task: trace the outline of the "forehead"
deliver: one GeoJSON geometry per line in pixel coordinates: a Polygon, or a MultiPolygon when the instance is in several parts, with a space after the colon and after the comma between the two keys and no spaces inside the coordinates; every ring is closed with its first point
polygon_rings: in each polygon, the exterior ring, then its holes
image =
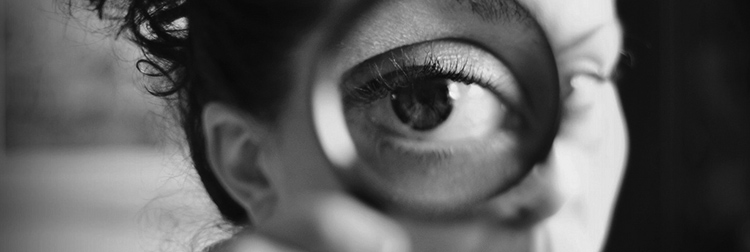
{"type": "Polygon", "coordinates": [[[614,67],[618,57],[618,52],[621,46],[621,29],[616,14],[614,0],[516,0],[532,14],[543,29],[552,47],[562,71],[585,71],[604,76],[608,75],[614,67]]]}
{"type": "Polygon", "coordinates": [[[489,29],[482,30],[474,28],[494,22],[500,28],[504,22],[524,23],[527,25],[515,26],[521,30],[508,29],[491,31],[495,34],[502,33],[507,37],[521,36],[534,28],[527,23],[537,23],[541,29],[553,50],[561,74],[586,72],[590,74],[606,77],[612,70],[618,57],[621,35],[619,24],[616,17],[613,0],[386,0],[381,2],[376,15],[365,19],[367,24],[363,29],[359,29],[353,37],[358,41],[349,45],[357,47],[348,51],[356,58],[362,58],[375,52],[383,51],[396,45],[412,43],[416,40],[441,36],[441,30],[446,31],[443,35],[457,31],[468,33],[475,29],[474,35],[483,33],[486,38],[489,29]],[[474,19],[482,19],[482,22],[468,21],[474,19]]]}
{"type": "Polygon", "coordinates": [[[555,43],[568,44],[573,40],[586,34],[602,26],[612,25],[617,23],[613,0],[516,0],[522,5],[526,7],[536,18],[542,27],[544,27],[551,41],[555,43]]]}
{"type": "Polygon", "coordinates": [[[616,14],[614,0],[455,0],[455,3],[470,6],[471,11],[487,20],[494,20],[506,18],[533,18],[542,28],[544,33],[556,56],[561,72],[586,72],[605,77],[611,72],[618,58],[618,52],[621,46],[621,29],[616,14]],[[522,6],[526,11],[518,11],[516,5],[522,6]]]}

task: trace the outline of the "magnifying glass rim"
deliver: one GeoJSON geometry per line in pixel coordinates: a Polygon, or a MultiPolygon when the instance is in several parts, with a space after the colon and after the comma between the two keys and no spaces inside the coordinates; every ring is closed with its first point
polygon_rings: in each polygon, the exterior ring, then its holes
{"type": "MultiPolygon", "coordinates": [[[[356,145],[351,137],[345,116],[341,94],[339,79],[326,71],[325,66],[331,66],[333,57],[326,57],[335,54],[335,49],[333,41],[337,41],[347,35],[346,31],[356,25],[359,16],[376,1],[366,1],[358,10],[350,12],[349,19],[339,19],[349,21],[336,24],[335,32],[331,35],[329,43],[323,43],[328,46],[322,49],[314,67],[313,76],[311,104],[315,130],[317,134],[319,143],[338,176],[342,173],[350,173],[357,168],[364,165],[357,151],[356,145]]],[[[552,64],[551,75],[555,85],[554,96],[559,99],[559,81],[557,73],[558,70],[554,60],[555,56],[547,44],[552,64]]],[[[554,115],[558,124],[560,116],[559,111],[559,100],[554,115]]],[[[555,126],[550,138],[554,138],[557,131],[557,126],[555,126]]],[[[549,145],[544,152],[548,153],[552,140],[549,145]]],[[[342,181],[347,187],[347,181],[342,181]]],[[[341,179],[348,179],[345,175],[341,179]]],[[[519,180],[526,176],[522,175],[519,180]]]]}

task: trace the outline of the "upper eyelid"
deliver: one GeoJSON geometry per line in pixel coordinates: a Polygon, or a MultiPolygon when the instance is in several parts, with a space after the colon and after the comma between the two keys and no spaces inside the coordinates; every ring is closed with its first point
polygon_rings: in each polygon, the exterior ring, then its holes
{"type": "Polygon", "coordinates": [[[410,78],[439,77],[444,77],[456,81],[466,82],[466,84],[476,83],[482,85],[489,85],[487,83],[495,80],[486,77],[476,70],[477,68],[469,59],[449,60],[436,56],[431,52],[426,55],[423,60],[418,61],[413,57],[397,57],[391,54],[387,60],[388,66],[392,66],[390,71],[383,71],[381,64],[367,64],[366,72],[363,76],[370,76],[366,78],[355,78],[349,82],[365,83],[374,81],[383,84],[388,88],[394,88],[403,83],[393,83],[391,80],[398,78],[403,79],[408,82],[410,78]]]}
{"type": "Polygon", "coordinates": [[[472,79],[478,81],[483,81],[481,76],[474,70],[476,67],[471,64],[468,59],[461,59],[460,61],[452,60],[445,60],[438,57],[431,53],[427,54],[421,62],[422,63],[417,63],[415,59],[410,59],[406,61],[401,61],[397,58],[390,58],[389,60],[394,67],[394,70],[385,74],[376,67],[371,67],[371,69],[377,69],[372,73],[378,76],[374,79],[383,80],[385,76],[390,76],[395,74],[399,74],[404,77],[423,77],[430,74],[435,75],[460,75],[465,79],[472,79]]]}
{"type": "Polygon", "coordinates": [[[523,93],[523,89],[512,66],[496,54],[493,50],[476,42],[459,38],[442,38],[399,47],[366,59],[345,72],[340,79],[340,87],[345,95],[347,90],[361,85],[377,77],[395,70],[393,62],[395,58],[398,66],[418,66],[424,63],[426,59],[432,59],[455,69],[466,67],[468,71],[472,75],[474,82],[492,90],[510,107],[519,111],[528,109],[527,99],[523,93]]]}
{"type": "MultiPolygon", "coordinates": [[[[383,98],[397,88],[404,87],[409,83],[419,82],[425,78],[443,78],[464,83],[468,85],[473,83],[489,89],[494,90],[488,82],[491,80],[478,78],[475,70],[471,67],[467,67],[468,63],[462,64],[460,67],[455,64],[444,66],[440,66],[440,60],[434,57],[429,56],[421,63],[415,63],[411,61],[407,63],[399,63],[399,59],[388,59],[394,66],[394,70],[384,73],[380,69],[378,65],[369,66],[372,75],[376,75],[372,79],[365,81],[348,81],[362,84],[354,84],[348,83],[343,86],[345,97],[345,102],[349,105],[364,105],[383,98]]],[[[491,91],[499,96],[501,96],[497,91],[491,91]]]]}
{"type": "MultiPolygon", "coordinates": [[[[456,44],[461,43],[450,39],[437,40],[421,42],[417,44],[407,45],[379,55],[370,58],[362,62],[348,71],[344,74],[342,80],[355,80],[358,82],[363,82],[391,72],[402,71],[405,67],[420,66],[430,64],[439,65],[445,69],[453,69],[466,68],[471,65],[471,59],[465,55],[465,49],[456,49],[455,46],[450,45],[446,47],[443,42],[450,44],[456,44]]],[[[472,76],[478,78],[484,76],[472,76]]]]}

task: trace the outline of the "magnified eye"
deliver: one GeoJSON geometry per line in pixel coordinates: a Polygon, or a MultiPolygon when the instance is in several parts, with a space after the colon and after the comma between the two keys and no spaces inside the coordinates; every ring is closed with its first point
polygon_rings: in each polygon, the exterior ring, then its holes
{"type": "Polygon", "coordinates": [[[526,171],[519,131],[523,126],[523,101],[519,85],[510,70],[494,55],[474,45],[458,41],[432,41],[395,49],[367,60],[348,72],[342,83],[345,119],[357,151],[363,162],[358,175],[363,184],[359,188],[362,194],[376,202],[395,202],[406,208],[432,212],[447,212],[459,205],[481,200],[507,188],[526,171]]]}
{"type": "MultiPolygon", "coordinates": [[[[403,138],[410,138],[425,143],[432,141],[438,142],[467,140],[484,136],[498,130],[502,122],[512,119],[498,95],[490,88],[474,83],[468,80],[459,80],[455,77],[447,76],[442,72],[429,73],[429,76],[412,76],[416,74],[427,74],[421,70],[412,68],[399,70],[398,75],[405,75],[409,79],[389,80],[409,83],[395,83],[399,85],[389,89],[387,84],[378,81],[370,84],[369,90],[363,89],[354,91],[365,93],[354,95],[366,96],[370,94],[382,93],[385,97],[379,95],[368,98],[374,102],[361,104],[354,110],[369,116],[365,118],[358,118],[355,114],[350,117],[350,124],[362,123],[351,120],[368,120],[372,123],[385,129],[379,134],[395,134],[403,138]],[[374,91],[377,87],[385,90],[374,91]]],[[[384,78],[399,78],[405,76],[385,76],[384,78]]]]}

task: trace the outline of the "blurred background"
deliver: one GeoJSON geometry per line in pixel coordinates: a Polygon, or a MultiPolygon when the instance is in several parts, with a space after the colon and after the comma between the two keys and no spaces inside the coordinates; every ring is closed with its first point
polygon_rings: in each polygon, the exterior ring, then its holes
{"type": "Polygon", "coordinates": [[[161,101],[148,95],[144,86],[146,82],[134,67],[140,52],[123,40],[113,40],[104,24],[77,6],[67,7],[66,1],[54,0],[2,0],[2,41],[0,77],[0,210],[0,252],[164,251],[193,251],[217,235],[215,211],[207,201],[179,146],[179,132],[171,126],[161,101]]]}
{"type": "Polygon", "coordinates": [[[625,32],[625,51],[619,88],[630,134],[630,154],[626,173],[606,251],[750,251],[750,36],[750,9],[746,0],[619,0],[617,4],[625,32]]]}
{"type": "MultiPolygon", "coordinates": [[[[73,12],[75,18],[69,18],[58,0],[9,0],[1,2],[0,101],[0,251],[188,251],[218,237],[215,211],[202,193],[179,144],[179,134],[164,115],[162,103],[145,92],[145,80],[134,70],[138,51],[122,40],[114,41],[103,33],[105,26],[83,12],[73,12]]],[[[626,35],[619,85],[631,138],[631,148],[628,168],[605,251],[750,251],[750,46],[750,10],[747,0],[621,0],[617,2],[626,35]]]]}

